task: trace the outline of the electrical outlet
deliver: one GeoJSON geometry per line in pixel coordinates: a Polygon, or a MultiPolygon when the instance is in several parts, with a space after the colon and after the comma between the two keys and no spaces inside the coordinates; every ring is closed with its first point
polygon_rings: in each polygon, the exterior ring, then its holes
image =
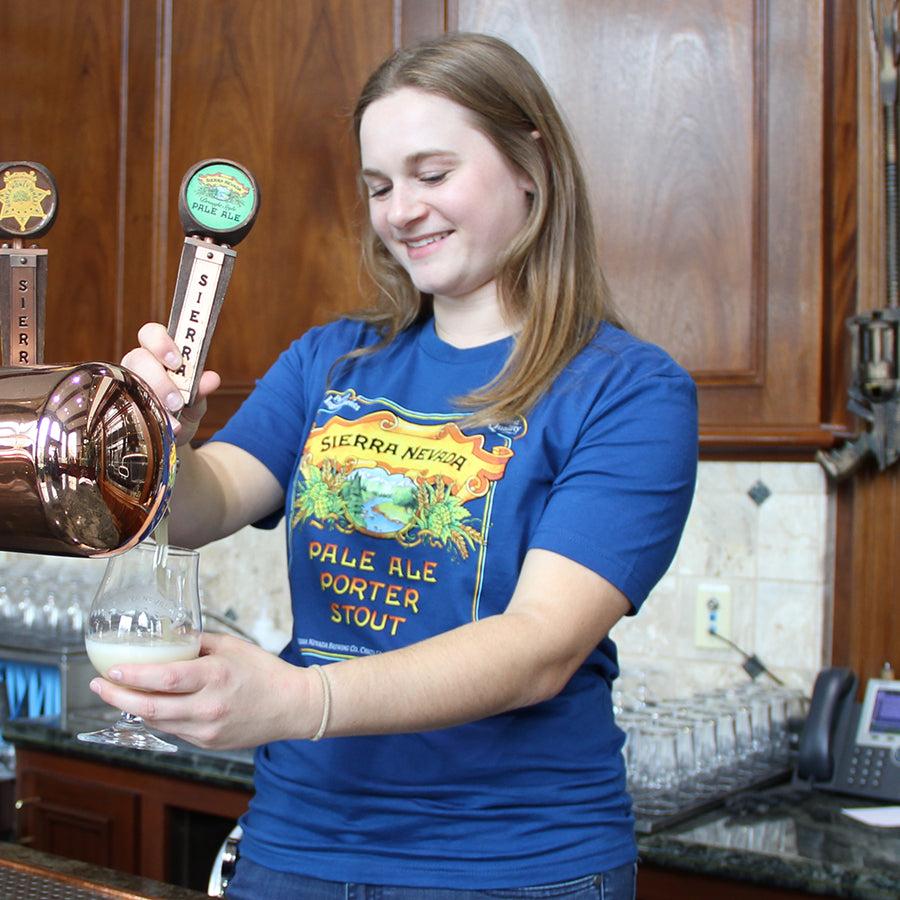
{"type": "Polygon", "coordinates": [[[724,642],[709,634],[710,629],[725,638],[731,639],[731,590],[728,585],[718,584],[701,584],[697,590],[695,612],[695,645],[700,648],[713,649],[723,649],[727,647],[724,642]]]}

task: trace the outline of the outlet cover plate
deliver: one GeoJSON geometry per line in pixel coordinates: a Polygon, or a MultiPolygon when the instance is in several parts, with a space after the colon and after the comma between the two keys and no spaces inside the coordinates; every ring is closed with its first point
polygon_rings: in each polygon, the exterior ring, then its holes
{"type": "Polygon", "coordinates": [[[728,645],[707,633],[712,624],[719,635],[732,640],[731,609],[731,590],[729,585],[719,583],[715,584],[710,583],[698,585],[695,606],[695,644],[698,648],[726,650],[728,645]]]}

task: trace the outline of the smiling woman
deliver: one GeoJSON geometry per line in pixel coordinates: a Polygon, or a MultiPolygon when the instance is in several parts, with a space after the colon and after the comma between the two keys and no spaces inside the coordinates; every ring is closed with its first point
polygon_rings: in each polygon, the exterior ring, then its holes
{"type": "Polygon", "coordinates": [[[373,102],[362,115],[359,132],[364,179],[369,188],[369,209],[373,230],[405,271],[418,292],[431,295],[433,306],[438,310],[438,335],[456,346],[470,346],[510,335],[520,327],[518,321],[506,322],[497,298],[496,274],[503,255],[524,228],[535,186],[524,172],[517,170],[482,132],[475,128],[466,109],[448,99],[413,88],[401,88],[373,102]],[[473,329],[472,312],[479,314],[477,329],[473,329]],[[452,324],[464,315],[464,327],[452,324]]]}
{"type": "MultiPolygon", "coordinates": [[[[506,43],[483,35],[454,34],[393,54],[368,80],[355,111],[361,176],[369,211],[363,248],[377,294],[372,307],[307,333],[290,345],[225,428],[197,450],[189,443],[217,377],[205,372],[198,403],[179,422],[180,470],[172,504],[171,539],[194,546],[252,523],[271,525],[284,514],[294,619],[292,638],[278,659],[225,635],[205,636],[200,659],[157,666],[120,665],[118,684],[103,684],[103,699],[198,744],[220,748],[258,744],[253,797],[228,898],[344,897],[349,890],[384,884],[398,898],[506,896],[633,899],[636,847],[610,688],[619,671],[609,631],[622,616],[635,613],[672,560],[690,505],[696,471],[696,399],[692,380],[665,352],[617,328],[599,265],[580,166],[559,114],[535,70],[506,43]]],[[[146,325],[127,360],[162,397],[173,389],[166,357],[175,348],[162,325],[146,325]]]]}

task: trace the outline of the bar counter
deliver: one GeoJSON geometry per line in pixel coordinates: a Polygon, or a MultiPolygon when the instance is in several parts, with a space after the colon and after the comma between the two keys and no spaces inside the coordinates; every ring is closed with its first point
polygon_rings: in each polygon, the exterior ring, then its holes
{"type": "Polygon", "coordinates": [[[194,891],[71,859],[44,853],[14,844],[0,842],[0,897],[52,897],[61,900],[101,900],[105,898],[124,900],[197,900],[205,895],[194,891]]]}
{"type": "MultiPolygon", "coordinates": [[[[650,835],[639,836],[639,850],[646,891],[639,886],[639,897],[668,896],[652,887],[662,873],[709,880],[739,882],[742,889],[759,888],[759,896],[782,897],[798,891],[797,895],[842,897],[854,900],[897,900],[900,896],[900,829],[873,828],[851,820],[840,810],[874,804],[819,792],[795,790],[784,784],[753,794],[739,795],[717,808],[682,823],[650,835]]],[[[227,788],[251,789],[253,768],[251,751],[207,752],[184,744],[176,754],[144,753],[82,742],[58,728],[54,719],[10,721],[5,729],[6,739],[19,747],[58,754],[227,788]]],[[[687,892],[684,896],[698,897],[702,894],[687,892]]]]}

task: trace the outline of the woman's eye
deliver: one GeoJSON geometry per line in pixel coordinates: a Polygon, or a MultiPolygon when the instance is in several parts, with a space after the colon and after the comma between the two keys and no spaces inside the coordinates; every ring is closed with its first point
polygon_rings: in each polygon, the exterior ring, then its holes
{"type": "Polygon", "coordinates": [[[369,198],[378,198],[386,195],[390,190],[389,186],[383,186],[381,187],[371,187],[369,190],[369,198]]]}
{"type": "Polygon", "coordinates": [[[441,172],[439,173],[430,173],[421,175],[420,180],[427,184],[437,184],[443,181],[448,173],[444,172],[441,172]]]}

